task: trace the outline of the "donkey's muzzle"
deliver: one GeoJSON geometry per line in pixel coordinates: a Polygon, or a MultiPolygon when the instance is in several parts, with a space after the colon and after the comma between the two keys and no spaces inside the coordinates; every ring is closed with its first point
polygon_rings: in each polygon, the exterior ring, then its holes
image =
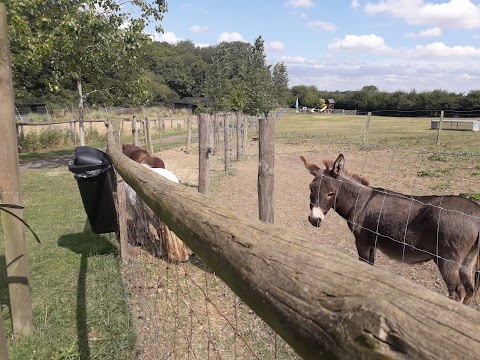
{"type": "Polygon", "coordinates": [[[308,218],[309,221],[313,226],[318,227],[320,226],[325,216],[325,211],[319,207],[315,206],[314,205],[311,209],[311,213],[309,217],[308,218]]]}
{"type": "Polygon", "coordinates": [[[309,216],[308,219],[311,224],[316,227],[320,227],[321,223],[322,223],[322,219],[320,218],[315,218],[311,216],[309,216]]]}

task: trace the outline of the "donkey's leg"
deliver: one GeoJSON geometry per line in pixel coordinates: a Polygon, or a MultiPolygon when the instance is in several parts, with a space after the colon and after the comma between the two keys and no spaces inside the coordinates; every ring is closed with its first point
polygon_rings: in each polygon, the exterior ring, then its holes
{"type": "Polygon", "coordinates": [[[366,262],[372,265],[374,265],[375,257],[375,250],[372,246],[372,242],[370,241],[368,237],[364,237],[360,235],[356,237],[356,243],[357,251],[359,256],[359,260],[366,262]]]}
{"type": "Polygon", "coordinates": [[[476,261],[477,263],[478,250],[477,245],[474,245],[465,258],[462,263],[462,265],[459,270],[461,280],[466,292],[466,296],[462,303],[469,305],[473,299],[475,291],[474,282],[474,276],[473,272],[476,261]]]}
{"type": "Polygon", "coordinates": [[[461,302],[463,301],[466,295],[465,289],[460,277],[459,269],[461,265],[453,261],[444,260],[439,258],[438,263],[439,270],[447,286],[449,297],[454,300],[461,302]]]}

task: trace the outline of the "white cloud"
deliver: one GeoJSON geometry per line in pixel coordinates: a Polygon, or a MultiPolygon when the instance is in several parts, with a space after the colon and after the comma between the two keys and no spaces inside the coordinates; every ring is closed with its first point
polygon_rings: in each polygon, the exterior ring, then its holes
{"type": "Polygon", "coordinates": [[[208,26],[202,25],[194,25],[190,27],[190,31],[194,33],[199,33],[206,32],[208,30],[208,26]]]}
{"type": "Polygon", "coordinates": [[[336,30],[336,26],[333,24],[327,22],[321,21],[312,21],[307,23],[307,26],[312,29],[317,31],[320,30],[324,30],[330,32],[335,32],[336,30]]]}
{"type": "Polygon", "coordinates": [[[194,45],[196,46],[194,47],[202,48],[210,46],[210,44],[198,43],[194,45]]]}
{"type": "Polygon", "coordinates": [[[178,37],[172,32],[166,32],[162,34],[160,33],[156,33],[152,35],[153,40],[155,41],[162,42],[166,42],[172,44],[174,44],[180,41],[183,41],[184,39],[180,37],[178,37]]]}
{"type": "Polygon", "coordinates": [[[346,35],[344,39],[334,41],[328,45],[328,49],[336,51],[352,51],[362,53],[374,53],[389,56],[396,58],[403,58],[444,59],[448,58],[457,60],[461,58],[480,58],[480,48],[476,48],[472,46],[448,46],[441,42],[436,42],[425,45],[417,45],[413,48],[408,49],[402,48],[394,49],[386,45],[382,37],[372,34],[368,35],[346,35]]]}
{"type": "Polygon", "coordinates": [[[383,38],[378,36],[374,34],[368,35],[346,35],[343,39],[334,41],[328,45],[328,49],[340,51],[343,50],[349,51],[372,52],[383,52],[391,50],[390,48],[386,46],[383,38]]]}
{"type": "Polygon", "coordinates": [[[122,26],[121,24],[120,29],[127,29],[131,26],[131,22],[129,21],[122,23],[122,26]]]}
{"type": "Polygon", "coordinates": [[[271,42],[267,44],[267,50],[274,51],[282,51],[286,49],[285,45],[280,41],[271,41],[271,42]]]}
{"type": "Polygon", "coordinates": [[[351,8],[356,9],[360,7],[360,3],[359,0],[352,0],[351,3],[351,8]]]}
{"type": "Polygon", "coordinates": [[[290,0],[286,2],[285,1],[285,6],[296,8],[307,8],[315,6],[312,0],[290,0]]]}
{"type": "Polygon", "coordinates": [[[426,2],[422,0],[382,0],[375,3],[368,2],[364,10],[369,14],[387,13],[394,17],[405,20],[409,24],[417,25],[434,26],[445,28],[456,28],[469,29],[480,28],[480,4],[477,5],[469,0],[450,0],[449,2],[437,3],[426,2]]]}
{"type": "Polygon", "coordinates": [[[298,56],[281,56],[279,60],[279,62],[283,62],[288,65],[307,65],[314,66],[318,65],[317,61],[298,56]]]}
{"type": "Polygon", "coordinates": [[[217,43],[226,42],[233,42],[237,41],[246,42],[248,41],[244,40],[241,34],[237,32],[224,32],[218,37],[217,42],[217,43]]]}
{"type": "Polygon", "coordinates": [[[406,37],[411,38],[418,38],[439,37],[442,35],[442,31],[439,27],[435,27],[433,28],[427,29],[416,33],[412,32],[408,33],[405,34],[406,37]]]}
{"type": "Polygon", "coordinates": [[[368,61],[362,62],[358,61],[344,62],[339,62],[337,58],[320,66],[313,64],[302,64],[288,67],[290,81],[289,86],[302,85],[315,85],[319,90],[340,91],[359,89],[367,85],[375,85],[381,90],[390,92],[399,90],[408,91],[414,89],[418,91],[425,91],[437,89],[443,89],[454,92],[465,92],[478,88],[477,84],[480,80],[480,70],[472,66],[466,71],[464,63],[441,65],[426,61],[413,60],[409,63],[403,61],[404,66],[400,66],[396,63],[386,63],[368,61]]]}
{"type": "Polygon", "coordinates": [[[405,51],[403,55],[408,57],[425,58],[433,58],[431,57],[441,58],[476,57],[480,58],[480,48],[476,48],[472,46],[456,46],[450,47],[441,42],[435,42],[430,44],[424,45],[418,45],[413,49],[405,51]]]}

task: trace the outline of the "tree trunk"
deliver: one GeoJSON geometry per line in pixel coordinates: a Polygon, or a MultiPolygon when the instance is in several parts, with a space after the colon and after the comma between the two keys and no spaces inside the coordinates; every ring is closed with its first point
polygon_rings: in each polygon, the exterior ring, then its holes
{"type": "Polygon", "coordinates": [[[85,142],[84,121],[84,98],[82,84],[81,76],[79,75],[77,78],[77,86],[79,98],[79,130],[80,144],[81,146],[85,146],[85,142]]]}

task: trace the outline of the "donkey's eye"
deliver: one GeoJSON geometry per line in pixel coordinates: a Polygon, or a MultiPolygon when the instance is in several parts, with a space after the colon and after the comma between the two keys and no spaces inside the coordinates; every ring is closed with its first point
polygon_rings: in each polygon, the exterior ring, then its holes
{"type": "Polygon", "coordinates": [[[329,192],[327,195],[327,197],[331,197],[334,196],[335,193],[333,192],[329,192]]]}

